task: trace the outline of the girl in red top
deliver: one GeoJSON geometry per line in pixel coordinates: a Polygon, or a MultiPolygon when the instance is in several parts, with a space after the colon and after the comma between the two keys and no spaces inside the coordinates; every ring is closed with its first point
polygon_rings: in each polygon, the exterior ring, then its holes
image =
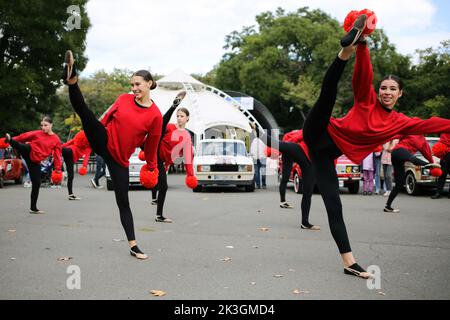
{"type": "Polygon", "coordinates": [[[432,165],[434,162],[430,147],[423,135],[409,135],[400,137],[399,143],[394,148],[391,155],[391,159],[394,170],[394,177],[395,185],[389,196],[383,212],[392,212],[396,213],[400,211],[399,209],[393,209],[391,206],[398,193],[405,183],[405,170],[404,165],[407,161],[419,166],[423,166],[432,165]],[[418,150],[428,161],[428,162],[421,160],[414,155],[418,150]]]}
{"type": "MultiPolygon", "coordinates": [[[[193,170],[193,152],[191,136],[185,127],[189,119],[189,111],[185,108],[178,109],[177,114],[177,124],[168,123],[174,111],[181,101],[180,99],[176,99],[173,105],[165,114],[163,118],[163,127],[164,133],[159,146],[158,159],[158,167],[159,175],[157,188],[152,189],[152,204],[157,204],[157,211],[155,221],[160,222],[171,223],[172,220],[163,216],[163,210],[168,186],[167,184],[166,167],[172,164],[179,157],[185,157],[186,179],[186,184],[191,188],[196,188],[197,182],[193,170]]],[[[186,93],[184,91],[177,96],[182,99],[186,93]]]]}
{"type": "Polygon", "coordinates": [[[327,211],[331,232],[336,242],[343,261],[345,273],[365,278],[370,278],[370,274],[357,264],[351,249],[342,213],[342,206],[339,194],[339,184],[333,161],[343,153],[355,163],[359,163],[379,145],[390,140],[396,135],[421,134],[439,132],[450,132],[450,120],[434,117],[427,120],[416,118],[410,118],[393,110],[398,98],[402,95],[402,83],[391,76],[386,77],[381,83],[378,98],[372,84],[373,74],[368,48],[364,40],[361,36],[366,26],[367,15],[361,14],[355,21],[352,29],[341,41],[342,49],[325,74],[319,98],[308,115],[303,127],[304,139],[308,147],[313,164],[317,183],[327,211]],[[338,83],[347,62],[353,54],[356,48],[356,59],[353,76],[354,105],[344,117],[337,119],[331,117],[336,98],[338,83]]]}
{"type": "Polygon", "coordinates": [[[80,175],[85,175],[87,171],[87,166],[91,150],[89,143],[84,133],[84,131],[80,131],[70,140],[63,144],[62,153],[68,175],[68,179],[67,184],[69,196],[68,195],[69,200],[80,200],[82,199],[73,194],[74,165],[81,157],[85,157],[84,158],[82,166],[79,170],[80,175]]]}
{"type": "Polygon", "coordinates": [[[91,110],[87,107],[77,82],[76,72],[73,66],[74,62],[72,51],[66,51],[65,66],[63,76],[64,82],[69,85],[69,95],[71,103],[76,113],[80,116],[85,134],[94,152],[102,157],[107,165],[113,182],[116,200],[120,213],[120,218],[130,246],[130,254],[139,259],[148,259],[147,255],[138,248],[135,236],[133,218],[129,203],[128,193],[129,187],[129,158],[138,146],[145,144],[145,158],[147,162],[146,168],[150,170],[152,177],[148,187],[153,187],[157,182],[157,149],[161,134],[162,120],[161,112],[150,97],[150,90],[156,88],[156,83],[148,71],[142,70],[135,72],[131,79],[132,94],[122,94],[108,110],[101,121],[97,120],[91,110]]]}
{"type": "MultiPolygon", "coordinates": [[[[447,175],[450,174],[450,134],[441,134],[440,139],[433,147],[434,155],[440,158],[440,162],[442,173],[438,179],[437,184],[437,189],[435,194],[430,198],[437,199],[441,197],[443,192],[443,189],[445,185],[447,175]]],[[[450,200],[450,191],[448,197],[450,200]]]]}
{"type": "Polygon", "coordinates": [[[61,142],[57,134],[52,131],[52,118],[46,115],[41,122],[41,130],[27,132],[11,138],[9,134],[6,134],[5,142],[10,144],[13,148],[17,150],[26,162],[29,172],[32,184],[31,197],[31,203],[29,212],[32,214],[42,214],[44,211],[37,209],[37,202],[41,181],[41,171],[40,162],[51,155],[53,156],[55,174],[56,173],[61,176],[61,142]]]}
{"type": "Polygon", "coordinates": [[[283,208],[292,208],[292,206],[287,203],[285,197],[287,184],[292,170],[293,163],[296,162],[300,166],[302,174],[302,195],[301,210],[302,214],[301,229],[316,230],[320,230],[320,226],[310,224],[309,220],[309,216],[312,196],[315,183],[315,180],[306,145],[303,140],[303,135],[302,130],[296,130],[285,134],[282,141],[277,140],[264,130],[260,131],[256,124],[250,123],[251,128],[256,131],[256,136],[261,138],[262,141],[270,148],[278,150],[282,153],[282,177],[280,181],[279,190],[281,200],[280,207],[283,208]]]}

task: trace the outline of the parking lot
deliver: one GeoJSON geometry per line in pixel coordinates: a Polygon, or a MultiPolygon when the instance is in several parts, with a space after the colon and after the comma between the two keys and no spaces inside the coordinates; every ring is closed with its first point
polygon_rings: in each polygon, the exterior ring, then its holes
{"type": "Polygon", "coordinates": [[[368,289],[367,281],[344,275],[336,245],[331,237],[323,204],[319,195],[315,194],[312,201],[311,222],[322,227],[321,231],[300,230],[300,196],[288,189],[287,199],[296,209],[279,209],[278,187],[275,176],[269,176],[268,189],[245,192],[230,188],[214,188],[196,194],[184,186],[184,175],[168,175],[169,189],[164,214],[175,221],[171,224],[154,223],[156,207],[150,205],[151,192],[138,188],[129,191],[139,246],[151,257],[145,261],[138,261],[130,256],[113,194],[105,189],[95,190],[90,185],[90,175],[82,177],[77,175],[74,182],[74,192],[81,197],[82,201],[68,201],[66,189],[41,188],[38,207],[47,213],[43,215],[29,215],[28,211],[30,190],[20,185],[7,184],[0,192],[0,299],[239,299],[284,299],[290,300],[315,299],[450,299],[450,208],[448,199],[431,200],[428,193],[416,197],[400,194],[394,205],[402,210],[397,214],[382,213],[386,198],[379,196],[350,195],[346,190],[342,196],[345,218],[354,254],[361,265],[378,267],[380,271],[380,287],[368,289]],[[80,288],[69,288],[68,280],[74,267],[80,271],[80,288]],[[156,297],[149,293],[153,290],[165,291],[164,297],[156,297]]]}

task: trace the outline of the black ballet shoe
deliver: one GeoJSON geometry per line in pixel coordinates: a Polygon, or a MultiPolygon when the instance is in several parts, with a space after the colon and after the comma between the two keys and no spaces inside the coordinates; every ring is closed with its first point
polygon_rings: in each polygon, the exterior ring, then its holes
{"type": "Polygon", "coordinates": [[[69,80],[72,79],[77,76],[76,70],[74,64],[74,59],[73,54],[71,50],[67,50],[65,54],[64,65],[63,73],[61,77],[63,80],[64,84],[69,84],[69,80]]]}
{"type": "Polygon", "coordinates": [[[366,27],[367,15],[363,14],[362,13],[355,21],[353,27],[340,41],[340,43],[343,48],[351,46],[356,44],[360,38],[365,27],[366,27]]]}
{"type": "Polygon", "coordinates": [[[152,199],[151,201],[151,205],[157,205],[157,199],[152,199]]]}
{"type": "Polygon", "coordinates": [[[353,264],[353,265],[344,268],[344,273],[348,275],[351,275],[365,279],[367,279],[371,277],[370,273],[369,273],[356,263],[353,264]],[[365,273],[367,274],[362,274],[365,273]]]}
{"type": "Polygon", "coordinates": [[[158,216],[155,218],[155,222],[171,223],[172,223],[172,220],[168,218],[162,216],[158,216]]]}
{"type": "Polygon", "coordinates": [[[29,212],[31,214],[45,214],[45,211],[37,209],[35,210],[30,209],[29,212]]]}
{"type": "Polygon", "coordinates": [[[130,248],[130,255],[138,259],[143,260],[148,259],[148,256],[139,249],[137,245],[136,245],[130,248]]]}
{"type": "Polygon", "coordinates": [[[294,208],[294,207],[285,201],[280,203],[280,208],[285,208],[290,209],[294,208]]]}
{"type": "Polygon", "coordinates": [[[9,133],[6,133],[5,136],[5,143],[9,143],[11,141],[11,137],[9,133]]]}
{"type": "Polygon", "coordinates": [[[174,101],[173,100],[173,105],[171,106],[175,107],[178,107],[186,95],[186,91],[182,91],[178,93],[174,101]]]}
{"type": "Polygon", "coordinates": [[[320,231],[320,226],[316,225],[312,225],[308,223],[309,224],[304,224],[302,223],[300,227],[301,227],[301,229],[318,231],[319,229],[320,231]]]}

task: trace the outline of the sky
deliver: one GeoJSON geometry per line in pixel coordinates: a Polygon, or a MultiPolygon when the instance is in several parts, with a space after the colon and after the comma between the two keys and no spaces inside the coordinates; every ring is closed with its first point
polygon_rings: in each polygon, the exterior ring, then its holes
{"type": "Polygon", "coordinates": [[[413,55],[415,50],[438,46],[441,41],[450,39],[450,23],[448,17],[450,10],[450,1],[444,0],[311,0],[143,0],[89,0],[87,6],[87,13],[91,22],[91,27],[87,33],[87,54],[89,61],[82,75],[89,75],[101,69],[111,71],[115,68],[125,68],[131,70],[146,69],[157,74],[166,75],[179,67],[187,73],[204,74],[212,69],[220,60],[224,52],[225,36],[236,30],[241,31],[244,26],[256,25],[255,16],[264,11],[275,11],[278,6],[289,12],[304,6],[320,9],[342,22],[350,10],[369,8],[377,14],[378,20],[377,28],[382,28],[400,53],[413,55]]]}

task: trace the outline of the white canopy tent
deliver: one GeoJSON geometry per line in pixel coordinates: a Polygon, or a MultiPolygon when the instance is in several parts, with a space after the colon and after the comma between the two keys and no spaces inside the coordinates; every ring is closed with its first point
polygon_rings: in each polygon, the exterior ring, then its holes
{"type": "MultiPolygon", "coordinates": [[[[184,90],[188,93],[180,105],[190,111],[190,120],[186,127],[196,134],[197,139],[203,139],[207,130],[213,128],[221,128],[227,130],[232,136],[236,137],[236,130],[240,129],[247,132],[252,132],[248,121],[252,121],[259,125],[257,121],[253,117],[239,102],[220,90],[206,85],[195,79],[181,70],[178,69],[157,81],[158,86],[150,93],[152,98],[160,109],[162,114],[166,112],[179,91],[184,90]]],[[[176,122],[176,116],[175,112],[169,122],[176,122]]]]}

